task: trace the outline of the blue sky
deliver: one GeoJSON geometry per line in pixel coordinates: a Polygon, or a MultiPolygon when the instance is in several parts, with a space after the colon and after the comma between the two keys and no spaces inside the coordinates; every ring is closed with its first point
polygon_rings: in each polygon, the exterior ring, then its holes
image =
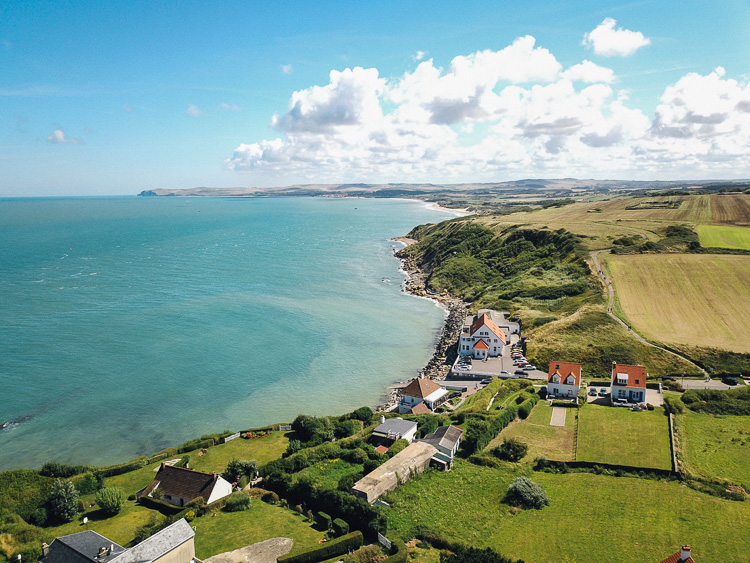
{"type": "Polygon", "coordinates": [[[694,1],[600,3],[592,10],[590,2],[222,2],[6,2],[0,3],[0,195],[134,194],[143,189],[206,186],[280,186],[295,183],[360,182],[451,182],[498,181],[531,177],[576,177],[638,179],[750,178],[750,4],[743,0],[726,0],[715,5],[694,1]]]}

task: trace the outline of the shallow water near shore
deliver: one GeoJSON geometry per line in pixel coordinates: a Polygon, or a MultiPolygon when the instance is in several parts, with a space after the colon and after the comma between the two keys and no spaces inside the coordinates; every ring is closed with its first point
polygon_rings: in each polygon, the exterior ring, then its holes
{"type": "Polygon", "coordinates": [[[446,313],[432,302],[400,292],[404,276],[392,252],[401,245],[387,238],[406,234],[414,225],[447,219],[452,215],[409,200],[294,198],[120,198],[0,199],[0,237],[4,249],[0,267],[0,423],[11,422],[0,433],[0,469],[39,466],[46,461],[101,464],[120,462],[211,432],[243,429],[292,419],[297,413],[336,414],[382,401],[388,382],[413,377],[429,358],[446,313]]]}

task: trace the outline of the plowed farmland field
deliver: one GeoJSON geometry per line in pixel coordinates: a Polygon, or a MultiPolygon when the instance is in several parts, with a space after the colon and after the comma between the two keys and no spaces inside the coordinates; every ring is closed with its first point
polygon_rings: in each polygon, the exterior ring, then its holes
{"type": "Polygon", "coordinates": [[[750,225],[750,194],[733,194],[729,195],[711,195],[711,207],[713,218],[713,223],[722,224],[750,225]]]}
{"type": "Polygon", "coordinates": [[[611,255],[606,257],[607,266],[611,273],[620,307],[632,326],[648,338],[657,341],[723,349],[735,352],[750,352],[750,256],[734,255],[662,254],[658,255],[611,255]]]}

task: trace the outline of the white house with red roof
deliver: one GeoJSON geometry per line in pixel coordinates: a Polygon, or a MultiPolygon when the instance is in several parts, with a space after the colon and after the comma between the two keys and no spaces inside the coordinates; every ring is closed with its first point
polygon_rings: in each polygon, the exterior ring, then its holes
{"type": "Polygon", "coordinates": [[[581,364],[577,363],[551,361],[549,364],[547,392],[549,396],[568,398],[577,398],[581,383],[581,364]]]}
{"type": "Polygon", "coordinates": [[[489,310],[480,310],[477,315],[467,317],[462,328],[458,347],[458,351],[461,356],[471,356],[476,359],[501,356],[505,345],[509,340],[510,332],[518,332],[518,324],[505,322],[502,313],[489,310]],[[498,326],[498,322],[506,326],[502,328],[498,326]]]}
{"type": "Polygon", "coordinates": [[[435,382],[428,378],[421,377],[411,381],[401,392],[401,396],[398,407],[400,414],[412,413],[413,414],[422,414],[431,412],[438,406],[447,400],[449,393],[448,391],[435,382]]]}
{"type": "Polygon", "coordinates": [[[646,403],[646,380],[648,375],[645,366],[620,364],[613,362],[611,381],[611,398],[612,404],[623,403],[646,403]]]}

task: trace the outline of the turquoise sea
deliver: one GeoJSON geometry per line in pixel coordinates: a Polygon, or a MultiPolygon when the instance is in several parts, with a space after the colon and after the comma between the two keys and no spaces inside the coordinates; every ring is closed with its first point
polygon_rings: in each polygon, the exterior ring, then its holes
{"type": "Polygon", "coordinates": [[[445,314],[433,302],[403,294],[399,261],[391,253],[401,246],[388,238],[405,234],[415,225],[447,219],[450,214],[407,200],[295,198],[107,198],[1,199],[0,210],[0,423],[10,422],[0,433],[0,469],[39,466],[46,461],[101,464],[120,462],[215,431],[243,429],[293,419],[298,413],[337,414],[382,401],[388,383],[413,376],[429,360],[445,314]]]}

